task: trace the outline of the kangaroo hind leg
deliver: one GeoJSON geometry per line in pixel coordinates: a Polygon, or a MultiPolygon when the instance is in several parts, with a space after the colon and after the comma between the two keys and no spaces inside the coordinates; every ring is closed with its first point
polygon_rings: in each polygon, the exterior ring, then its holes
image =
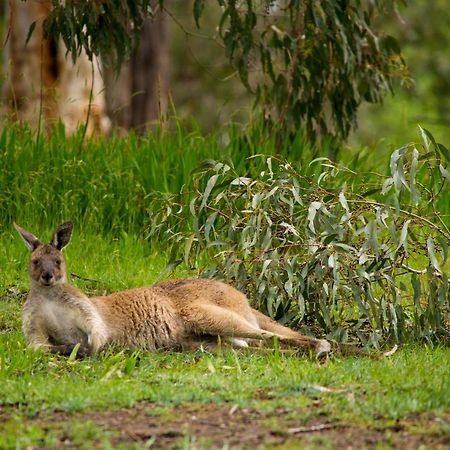
{"type": "Polygon", "coordinates": [[[214,304],[199,304],[190,306],[188,313],[184,314],[184,318],[191,327],[194,332],[198,334],[206,334],[232,338],[238,340],[244,338],[261,340],[271,338],[273,333],[262,330],[257,326],[247,321],[244,317],[233,311],[214,304]]]}
{"type": "Polygon", "coordinates": [[[223,337],[228,337],[239,340],[242,338],[258,340],[268,340],[276,336],[281,341],[298,348],[318,350],[317,346],[318,340],[293,332],[290,336],[277,332],[278,330],[271,331],[253,324],[237,313],[231,310],[216,305],[206,304],[200,304],[198,305],[191,305],[188,316],[185,316],[185,320],[190,324],[194,332],[198,334],[204,334],[217,335],[223,337]]]}
{"type": "Polygon", "coordinates": [[[315,350],[317,355],[318,356],[327,354],[331,351],[331,347],[328,341],[321,339],[316,339],[302,334],[280,324],[269,317],[252,308],[252,311],[261,329],[271,332],[283,337],[282,342],[286,342],[289,344],[315,350]]]}

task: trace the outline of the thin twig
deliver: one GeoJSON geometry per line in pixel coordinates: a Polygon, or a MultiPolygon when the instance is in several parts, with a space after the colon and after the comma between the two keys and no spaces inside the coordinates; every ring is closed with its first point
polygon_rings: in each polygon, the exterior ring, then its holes
{"type": "Polygon", "coordinates": [[[213,41],[222,47],[226,47],[222,44],[214,37],[198,33],[195,33],[191,31],[188,31],[183,25],[168,8],[164,6],[162,9],[166,12],[166,13],[174,22],[181,30],[186,36],[190,36],[204,39],[213,41]]]}
{"type": "Polygon", "coordinates": [[[74,278],[76,278],[83,281],[93,282],[97,283],[101,283],[101,281],[94,279],[83,277],[73,272],[71,272],[71,276],[74,278]]]}
{"type": "Polygon", "coordinates": [[[388,351],[383,353],[384,358],[385,357],[389,357],[393,355],[397,351],[398,347],[398,346],[396,343],[392,349],[388,351]]]}
{"type": "Polygon", "coordinates": [[[213,211],[217,213],[228,220],[231,220],[231,217],[227,215],[220,210],[216,208],[212,207],[208,205],[205,205],[205,208],[213,211]]]}
{"type": "Polygon", "coordinates": [[[3,44],[3,50],[5,49],[11,34],[12,18],[12,13],[11,0],[10,1],[9,20],[9,24],[5,38],[3,44]]]}
{"type": "Polygon", "coordinates": [[[86,119],[86,121],[84,125],[83,134],[81,139],[79,148],[78,152],[81,153],[82,146],[86,135],[89,123],[90,116],[92,103],[93,99],[94,81],[94,61],[92,58],[91,63],[91,84],[89,97],[89,101],[86,119]]]}
{"type": "Polygon", "coordinates": [[[215,74],[210,71],[210,69],[201,62],[193,51],[189,42],[189,38],[192,37],[209,40],[212,41],[220,47],[224,48],[224,45],[219,41],[215,35],[211,36],[206,35],[192,32],[187,30],[183,25],[167,7],[163,7],[163,9],[166,13],[173,21],[185,35],[188,42],[188,49],[190,54],[195,61],[199,66],[203,70],[213,79],[221,82],[226,81],[236,75],[238,71],[234,71],[229,75],[224,78],[217,77],[215,74]]]}
{"type": "Polygon", "coordinates": [[[386,207],[392,210],[401,212],[403,214],[414,218],[418,220],[418,221],[422,221],[438,232],[443,235],[450,241],[450,234],[440,228],[435,224],[429,220],[423,217],[403,209],[398,209],[393,206],[373,201],[351,199],[347,199],[347,202],[350,203],[369,204],[375,206],[382,207],[386,207]]]}
{"type": "Polygon", "coordinates": [[[414,269],[410,267],[405,264],[401,264],[401,267],[405,269],[409,272],[414,273],[420,275],[422,275],[426,273],[427,271],[427,269],[420,270],[414,269]]]}
{"type": "Polygon", "coordinates": [[[287,430],[289,434],[305,433],[310,432],[315,432],[324,430],[328,429],[332,429],[340,427],[344,427],[345,425],[338,423],[334,424],[325,424],[315,425],[307,427],[302,427],[290,428],[287,430]]]}

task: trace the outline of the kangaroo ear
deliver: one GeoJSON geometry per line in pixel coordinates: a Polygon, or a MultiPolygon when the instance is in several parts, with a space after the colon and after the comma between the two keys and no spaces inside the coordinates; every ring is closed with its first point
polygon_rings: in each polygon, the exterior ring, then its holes
{"type": "Polygon", "coordinates": [[[50,244],[59,250],[61,250],[69,244],[72,235],[73,227],[73,222],[65,222],[57,227],[51,240],[50,244]]]}
{"type": "Polygon", "coordinates": [[[30,251],[34,251],[38,246],[42,244],[40,240],[35,236],[31,233],[25,230],[15,223],[14,222],[14,226],[17,231],[21,237],[27,247],[30,251]]]}

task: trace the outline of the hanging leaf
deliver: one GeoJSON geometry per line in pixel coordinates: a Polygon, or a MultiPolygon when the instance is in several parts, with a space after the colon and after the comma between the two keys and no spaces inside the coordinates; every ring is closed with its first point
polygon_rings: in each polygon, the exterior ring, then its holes
{"type": "Polygon", "coordinates": [[[407,250],[407,243],[408,231],[408,227],[412,220],[408,219],[404,224],[401,231],[398,245],[396,249],[396,253],[402,246],[406,252],[407,250]]]}
{"type": "Polygon", "coordinates": [[[200,28],[199,20],[203,12],[205,5],[205,0],[194,0],[193,9],[194,18],[197,28],[200,28]]]}
{"type": "Polygon", "coordinates": [[[36,21],[33,21],[30,26],[28,31],[25,43],[25,45],[27,45],[35,29],[36,25],[36,21]]]}
{"type": "Polygon", "coordinates": [[[440,171],[442,175],[446,180],[450,181],[450,172],[447,170],[440,164],[439,167],[440,171]]]}
{"type": "Polygon", "coordinates": [[[189,259],[192,246],[195,238],[195,234],[193,232],[186,241],[185,245],[184,254],[184,263],[187,265],[185,266],[189,266],[189,259]]]}
{"type": "Polygon", "coordinates": [[[208,201],[210,195],[216,183],[219,176],[220,175],[214,175],[208,180],[206,188],[203,194],[201,203],[198,211],[202,211],[203,209],[206,205],[208,201]]]}
{"type": "Polygon", "coordinates": [[[320,202],[312,202],[309,207],[308,210],[308,214],[307,218],[309,225],[308,225],[310,230],[314,233],[315,233],[314,220],[316,216],[317,211],[322,207],[322,203],[320,202]]]}
{"type": "Polygon", "coordinates": [[[441,271],[438,262],[436,258],[434,244],[433,239],[430,235],[427,240],[427,248],[430,261],[434,268],[440,273],[441,271]]]}

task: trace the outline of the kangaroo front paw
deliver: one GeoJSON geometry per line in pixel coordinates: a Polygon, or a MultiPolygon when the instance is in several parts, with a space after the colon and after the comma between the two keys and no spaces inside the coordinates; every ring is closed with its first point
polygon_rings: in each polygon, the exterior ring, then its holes
{"type": "Polygon", "coordinates": [[[318,340],[315,347],[316,357],[317,358],[319,359],[328,356],[331,351],[331,346],[329,342],[325,340],[321,339],[319,340],[318,340]]]}
{"type": "MultiPolygon", "coordinates": [[[[70,356],[76,345],[77,344],[63,344],[59,345],[53,345],[50,349],[51,353],[59,354],[62,355],[66,356],[70,356]]],[[[77,359],[82,359],[90,354],[88,347],[82,345],[77,349],[76,358],[77,359]]]]}

